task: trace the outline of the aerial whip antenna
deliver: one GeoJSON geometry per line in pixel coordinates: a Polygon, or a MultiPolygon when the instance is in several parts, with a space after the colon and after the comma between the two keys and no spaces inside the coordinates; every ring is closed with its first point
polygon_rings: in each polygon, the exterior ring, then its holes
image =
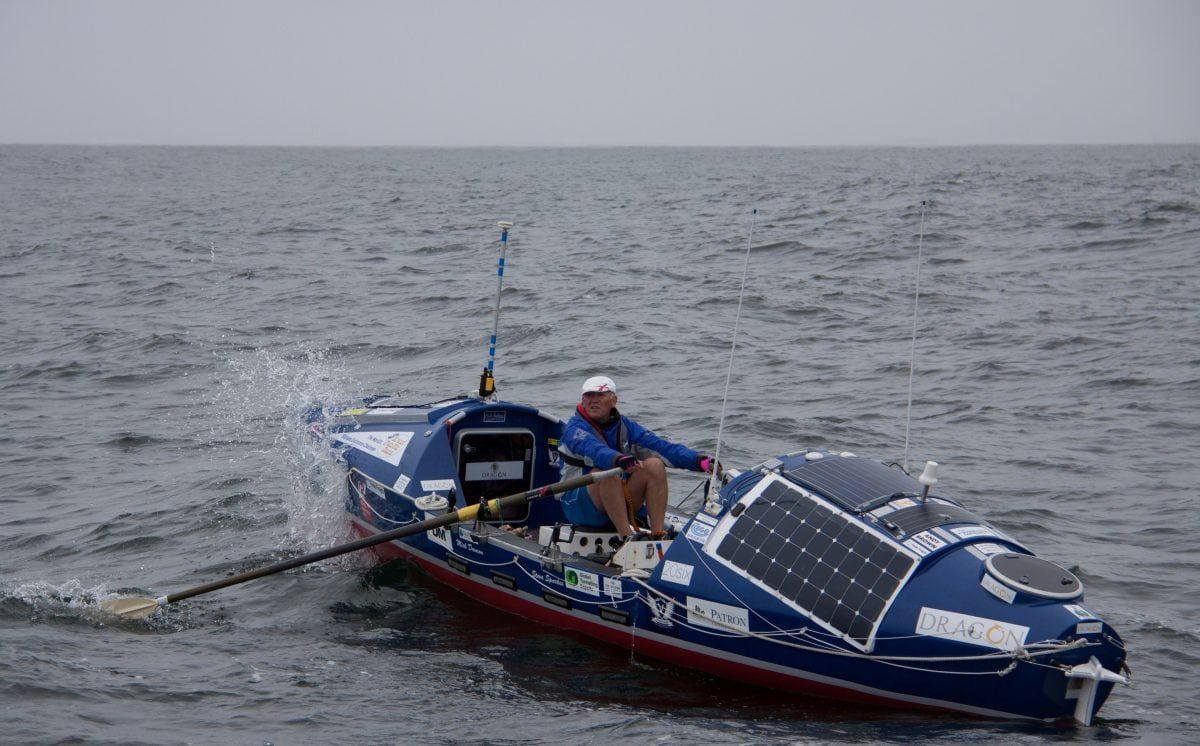
{"type": "Polygon", "coordinates": [[[912,337],[910,359],[910,369],[904,447],[903,468],[907,473],[908,467],[908,461],[909,439],[911,420],[913,381],[915,365],[915,345],[917,333],[917,313],[919,304],[921,267],[923,240],[923,226],[927,201],[922,199],[921,206],[917,264],[912,337]]]}
{"type": "Polygon", "coordinates": [[[752,212],[752,218],[749,232],[734,329],[732,337],[730,357],[718,429],[715,451],[713,458],[712,471],[709,478],[706,500],[704,508],[705,512],[715,516],[720,512],[721,506],[719,498],[718,476],[723,427],[736,347],[736,341],[744,295],[744,291],[752,243],[753,234],[757,212],[756,207],[752,212]]]}
{"type": "Polygon", "coordinates": [[[501,305],[501,295],[508,235],[509,230],[514,226],[511,221],[499,221],[497,225],[501,230],[501,247],[497,267],[497,286],[493,330],[489,342],[488,359],[481,375],[478,394],[480,398],[487,398],[494,394],[495,386],[493,374],[496,345],[501,305]]]}

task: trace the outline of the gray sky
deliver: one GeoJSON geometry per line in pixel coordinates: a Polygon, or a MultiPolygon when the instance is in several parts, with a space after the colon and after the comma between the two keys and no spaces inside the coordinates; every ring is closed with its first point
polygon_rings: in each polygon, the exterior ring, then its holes
{"type": "Polygon", "coordinates": [[[329,2],[271,0],[199,1],[0,0],[0,143],[47,143],[358,145],[810,145],[1174,142],[1200,142],[1200,3],[1189,0],[1081,0],[741,1],[569,0],[329,2]]]}

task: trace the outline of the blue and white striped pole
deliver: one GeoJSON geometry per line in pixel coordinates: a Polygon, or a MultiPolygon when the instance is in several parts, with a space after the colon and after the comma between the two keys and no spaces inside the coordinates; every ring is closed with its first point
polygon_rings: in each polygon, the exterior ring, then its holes
{"type": "Polygon", "coordinates": [[[480,378],[479,397],[484,398],[491,396],[495,390],[493,371],[501,305],[501,295],[508,236],[508,232],[513,226],[512,221],[499,221],[498,226],[501,230],[501,248],[497,266],[497,289],[494,313],[494,326],[489,342],[488,359],[480,378]]]}

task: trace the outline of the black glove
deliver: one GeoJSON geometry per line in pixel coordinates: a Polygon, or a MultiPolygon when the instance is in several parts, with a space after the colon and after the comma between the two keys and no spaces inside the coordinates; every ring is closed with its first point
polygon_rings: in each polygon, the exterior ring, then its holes
{"type": "Polygon", "coordinates": [[[621,455],[615,460],[614,465],[627,472],[631,471],[635,468],[640,465],[640,461],[635,457],[631,455],[621,455]]]}

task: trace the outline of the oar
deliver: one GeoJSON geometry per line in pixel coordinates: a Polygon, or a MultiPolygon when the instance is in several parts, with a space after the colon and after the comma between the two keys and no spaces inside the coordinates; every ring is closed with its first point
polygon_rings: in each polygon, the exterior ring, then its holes
{"type": "MultiPolygon", "coordinates": [[[[101,602],[101,608],[116,615],[132,618],[144,618],[152,614],[158,607],[294,568],[429,530],[472,520],[479,514],[481,504],[475,504],[439,516],[355,541],[301,556],[185,590],[155,598],[147,597],[125,597],[101,602]]],[[[532,500],[589,485],[597,481],[619,475],[622,469],[615,468],[607,470],[595,472],[525,492],[486,501],[487,514],[499,516],[505,508],[521,506],[532,500]]]]}

